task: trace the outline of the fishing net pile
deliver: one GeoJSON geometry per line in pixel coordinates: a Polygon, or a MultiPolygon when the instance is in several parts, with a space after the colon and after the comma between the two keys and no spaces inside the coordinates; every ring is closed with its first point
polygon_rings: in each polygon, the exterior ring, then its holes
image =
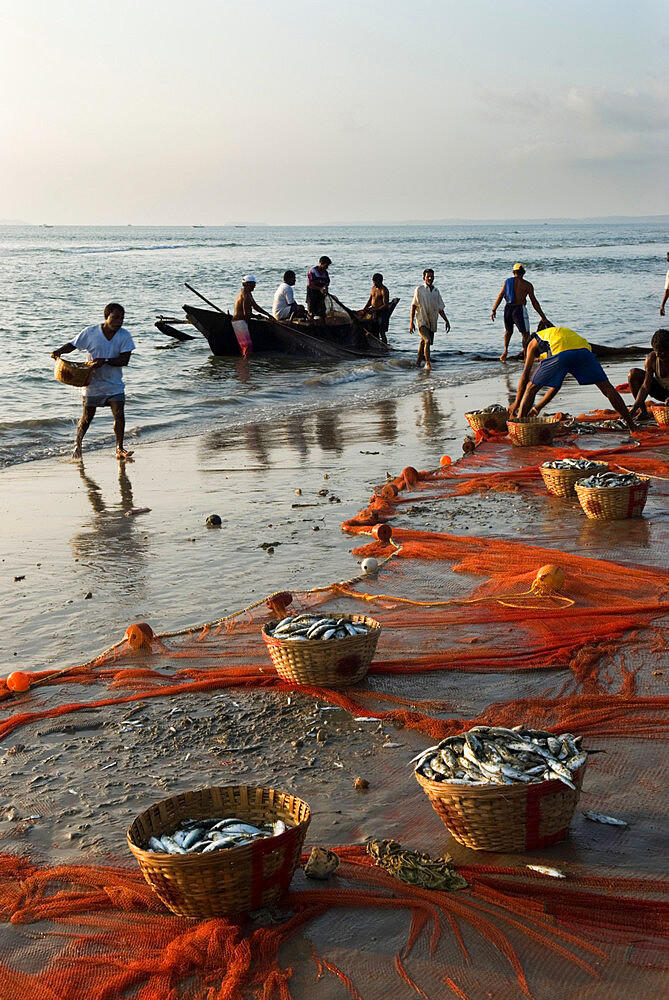
{"type": "Polygon", "coordinates": [[[450,841],[404,760],[375,760],[374,783],[385,791],[378,799],[360,797],[360,827],[392,846],[393,859],[451,853],[458,877],[454,889],[427,889],[421,876],[405,880],[379,868],[362,843],[340,843],[324,819],[319,828],[342,862],[332,880],[316,886],[298,871],[284,905],[275,914],[191,922],[167,913],[123,851],[124,829],[116,857],[53,867],[27,857],[4,835],[0,860],[0,907],[6,944],[0,968],[0,996],[53,1000],[180,997],[202,1000],[413,997],[505,998],[600,997],[659,997],[668,965],[669,899],[660,831],[669,810],[664,756],[669,720],[665,670],[669,605],[668,549],[669,433],[649,427],[624,444],[615,430],[581,439],[573,435],[546,447],[513,449],[502,434],[480,431],[476,449],[463,460],[424,472],[410,468],[380,486],[359,513],[342,526],[358,543],[357,556],[377,559],[381,571],[312,591],[272,595],[255,606],[175,635],[136,629],[92,661],[62,673],[36,672],[41,686],[1,702],[0,744],[27,739],[43,719],[75,719],[81,711],[137,702],[200,699],[262,691],[267,698],[295,690],[276,674],[259,633],[263,624],[292,613],[363,613],[383,625],[377,653],[367,679],[351,689],[304,688],[301,695],[395,727],[419,748],[477,725],[530,726],[553,733],[574,732],[594,752],[585,782],[588,808],[626,818],[626,828],[576,821],[569,840],[531,857],[474,853],[450,841]],[[583,456],[607,463],[611,471],[652,477],[645,518],[622,522],[589,522],[576,502],[547,496],[538,468],[543,461],[583,456]],[[556,869],[558,876],[526,868],[527,862],[556,869]],[[557,565],[562,573],[537,573],[557,565]]]}

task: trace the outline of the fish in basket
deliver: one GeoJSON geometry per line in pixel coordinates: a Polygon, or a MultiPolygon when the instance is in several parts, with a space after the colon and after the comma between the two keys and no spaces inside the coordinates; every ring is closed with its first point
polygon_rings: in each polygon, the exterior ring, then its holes
{"type": "Polygon", "coordinates": [[[581,739],[569,733],[558,736],[543,731],[520,727],[475,726],[470,730],[448,738],[420,753],[414,760],[416,777],[435,810],[456,840],[475,850],[518,852],[550,845],[565,837],[578,799],[588,754],[581,748],[581,739]]]}
{"type": "Polygon", "coordinates": [[[93,371],[95,367],[92,362],[72,362],[59,356],[55,361],[54,368],[54,376],[56,380],[64,384],[75,387],[84,387],[88,385],[93,371]]]}
{"type": "Polygon", "coordinates": [[[507,431],[508,408],[504,407],[500,404],[492,404],[484,408],[465,413],[465,417],[473,430],[475,431],[484,429],[488,430],[507,431]]]}
{"type": "Polygon", "coordinates": [[[582,457],[577,459],[571,458],[566,458],[545,462],[540,467],[540,471],[545,484],[549,492],[554,495],[569,498],[575,497],[575,483],[589,474],[601,473],[608,471],[608,464],[604,462],[598,462],[582,457]]]}
{"type": "Polygon", "coordinates": [[[267,787],[245,786],[205,787],[174,796],[151,806],[136,818],[127,833],[128,846],[139,864],[146,881],[170,910],[181,916],[200,919],[239,914],[276,904],[287,891],[299,862],[310,819],[309,805],[295,796],[267,787]]]}
{"type": "Polygon", "coordinates": [[[508,420],[507,426],[509,439],[513,445],[518,447],[542,445],[551,443],[556,432],[560,426],[560,422],[555,415],[550,417],[536,417],[508,420]]]}
{"type": "Polygon", "coordinates": [[[620,520],[630,518],[641,517],[646,503],[650,478],[632,473],[616,473],[608,471],[579,479],[575,484],[575,491],[582,508],[589,518],[600,520],[620,520]]]}
{"type": "Polygon", "coordinates": [[[381,629],[380,623],[374,619],[363,615],[326,615],[303,614],[268,623],[262,628],[262,634],[277,673],[286,680],[305,685],[336,687],[356,683],[365,677],[375,652],[381,629]]]}

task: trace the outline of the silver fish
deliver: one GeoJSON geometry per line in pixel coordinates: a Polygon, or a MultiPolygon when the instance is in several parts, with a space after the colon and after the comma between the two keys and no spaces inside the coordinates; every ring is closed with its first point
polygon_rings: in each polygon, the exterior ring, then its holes
{"type": "Polygon", "coordinates": [[[537,872],[554,878],[558,878],[562,879],[566,878],[566,875],[557,869],[538,865],[526,865],[527,868],[537,872]]]}
{"type": "Polygon", "coordinates": [[[586,819],[604,824],[625,827],[629,825],[626,821],[588,810],[583,810],[582,814],[586,819]]]}

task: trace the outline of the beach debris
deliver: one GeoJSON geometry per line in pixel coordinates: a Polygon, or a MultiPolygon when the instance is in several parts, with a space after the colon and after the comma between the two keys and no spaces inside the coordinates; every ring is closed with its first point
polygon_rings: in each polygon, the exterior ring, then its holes
{"type": "Polygon", "coordinates": [[[278,639],[298,641],[317,639],[325,640],[343,638],[351,636],[366,634],[369,630],[368,626],[360,622],[351,622],[344,617],[319,616],[311,614],[304,614],[296,616],[288,616],[277,623],[266,626],[267,634],[278,639]]]}
{"type": "Polygon", "coordinates": [[[222,521],[220,515],[216,514],[210,514],[206,519],[206,526],[209,528],[214,528],[221,527],[222,521]]]}
{"type": "Polygon", "coordinates": [[[513,728],[480,725],[458,735],[444,739],[440,743],[421,752],[413,760],[416,773],[430,780],[459,785],[507,785],[521,782],[528,784],[558,779],[572,789],[576,789],[575,776],[587,759],[587,753],[580,748],[581,738],[568,733],[557,736],[547,732],[518,726],[513,728]]]}
{"type": "Polygon", "coordinates": [[[154,633],[150,625],[145,622],[131,624],[127,629],[124,638],[127,641],[130,648],[137,650],[142,649],[150,649],[154,638],[154,633]]]}
{"type": "Polygon", "coordinates": [[[461,890],[467,887],[468,883],[455,869],[451,856],[447,855],[433,859],[429,854],[406,849],[397,841],[390,839],[368,841],[366,848],[367,852],[377,865],[390,875],[406,883],[420,888],[445,891],[461,890]]]}
{"type": "Polygon", "coordinates": [[[25,574],[23,575],[18,575],[14,576],[14,582],[19,582],[25,579],[25,574]]]}
{"type": "Polygon", "coordinates": [[[365,790],[369,788],[369,782],[365,777],[357,776],[354,781],[354,788],[358,790],[365,790]]]}
{"type": "Polygon", "coordinates": [[[606,472],[593,475],[578,481],[577,485],[584,487],[601,489],[618,488],[624,486],[630,486],[641,485],[643,481],[640,477],[633,473],[620,473],[606,472]]]}
{"type": "Polygon", "coordinates": [[[378,561],[373,557],[367,557],[361,561],[361,569],[363,574],[368,575],[373,575],[377,573],[379,568],[378,561]]]}
{"type": "Polygon", "coordinates": [[[328,735],[327,730],[323,728],[319,728],[316,733],[316,741],[320,743],[326,743],[328,735]]]}
{"type": "Polygon", "coordinates": [[[557,564],[546,564],[538,569],[535,579],[532,583],[531,588],[532,592],[538,595],[547,595],[556,592],[561,591],[565,583],[565,576],[563,571],[557,564]]]}
{"type": "Polygon", "coordinates": [[[468,454],[473,453],[476,447],[476,443],[475,439],[470,436],[466,436],[463,441],[462,445],[462,449],[463,453],[468,454]]]}
{"type": "Polygon", "coordinates": [[[272,551],[273,553],[275,547],[281,544],[281,542],[276,541],[272,542],[265,542],[259,543],[258,547],[268,552],[272,551]]]}
{"type": "Polygon", "coordinates": [[[565,879],[566,875],[557,869],[545,866],[537,865],[529,865],[529,864],[524,867],[541,874],[554,878],[565,879]]]}
{"type": "Polygon", "coordinates": [[[317,532],[320,530],[319,526],[315,525],[316,526],[312,526],[312,530],[315,532],[317,532]]]}
{"type": "Polygon", "coordinates": [[[340,861],[338,856],[334,851],[316,846],[313,847],[309,858],[304,867],[305,874],[308,878],[315,879],[324,880],[328,878],[336,871],[339,866],[340,861]]]}
{"type": "Polygon", "coordinates": [[[280,835],[286,831],[287,827],[283,820],[278,819],[273,823],[261,823],[257,826],[232,817],[228,818],[186,819],[172,833],[165,833],[160,836],[151,836],[145,850],[156,853],[178,854],[182,855],[198,853],[202,854],[252,843],[257,840],[280,835]]]}
{"type": "Polygon", "coordinates": [[[329,491],[326,489],[322,489],[317,492],[317,495],[323,497],[327,496],[329,491]]]}
{"type": "Polygon", "coordinates": [[[150,512],[151,512],[151,507],[136,507],[138,508],[133,508],[124,513],[126,517],[132,517],[150,512]]]}
{"type": "Polygon", "coordinates": [[[296,495],[301,495],[302,493],[302,492],[301,488],[298,488],[294,490],[296,495]]]}
{"type": "Polygon", "coordinates": [[[93,593],[90,591],[84,595],[84,599],[86,600],[94,598],[93,597],[93,593]]]}
{"type": "Polygon", "coordinates": [[[625,821],[603,814],[588,810],[583,810],[582,814],[585,818],[594,822],[622,827],[627,827],[629,824],[625,821]]]}
{"type": "Polygon", "coordinates": [[[382,745],[385,748],[398,748],[403,745],[401,744],[390,741],[388,741],[382,745]]]}

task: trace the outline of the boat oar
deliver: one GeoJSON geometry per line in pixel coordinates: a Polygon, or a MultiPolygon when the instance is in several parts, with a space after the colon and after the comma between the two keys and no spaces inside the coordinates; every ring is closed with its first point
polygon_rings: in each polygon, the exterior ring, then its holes
{"type": "Polygon", "coordinates": [[[330,292],[328,292],[329,297],[346,312],[352,320],[353,324],[360,328],[366,337],[376,339],[379,343],[383,343],[378,336],[364,327],[356,313],[343,304],[337,297],[330,292]]]}
{"type": "Polygon", "coordinates": [[[191,286],[188,282],[184,282],[185,286],[202,300],[214,309],[219,312],[223,313],[224,311],[191,286]]]}

